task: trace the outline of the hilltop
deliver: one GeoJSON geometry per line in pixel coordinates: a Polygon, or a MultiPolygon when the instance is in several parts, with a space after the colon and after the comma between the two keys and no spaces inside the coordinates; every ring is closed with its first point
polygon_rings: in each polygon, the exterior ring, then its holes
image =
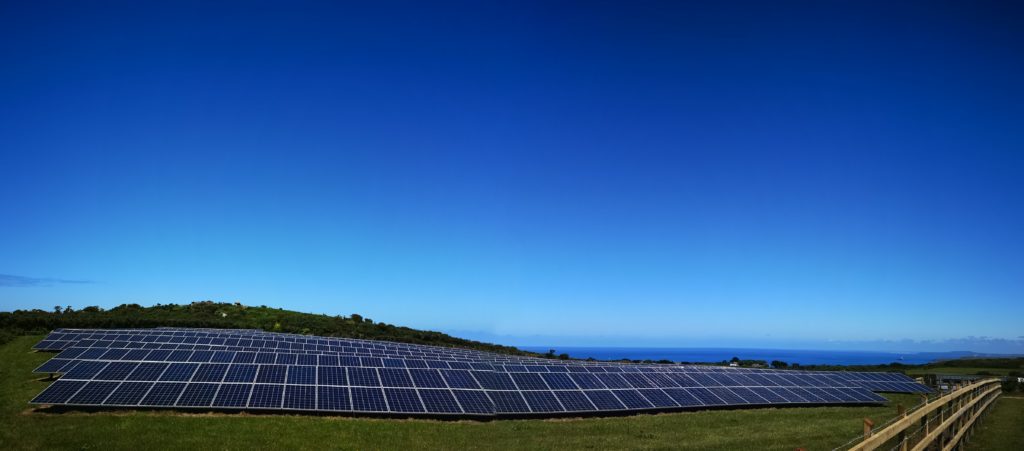
{"type": "Polygon", "coordinates": [[[305,313],[264,306],[255,307],[234,303],[217,303],[209,300],[187,304],[158,304],[149,308],[135,304],[124,304],[107,310],[93,306],[80,309],[54,307],[54,311],[34,310],[17,310],[13,312],[0,312],[0,344],[18,335],[42,334],[58,328],[129,328],[184,327],[257,329],[266,331],[340,337],[383,340],[428,345],[466,348],[508,354],[537,355],[511,347],[458,338],[440,332],[420,330],[373,321],[360,315],[338,316],[305,313]]]}

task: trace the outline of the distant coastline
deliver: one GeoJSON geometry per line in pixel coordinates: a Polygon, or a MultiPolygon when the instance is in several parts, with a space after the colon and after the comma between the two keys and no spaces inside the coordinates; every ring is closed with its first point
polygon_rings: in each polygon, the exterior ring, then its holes
{"type": "Polygon", "coordinates": [[[745,360],[762,360],[769,362],[776,360],[804,365],[872,365],[887,364],[896,362],[904,364],[925,364],[940,360],[979,356],[983,355],[965,351],[943,352],[899,353],[872,351],[798,350],[738,348],[679,348],[633,347],[521,346],[523,350],[542,353],[554,348],[558,354],[567,353],[573,358],[585,359],[590,357],[600,360],[670,360],[675,362],[708,363],[719,362],[738,357],[745,360]]]}

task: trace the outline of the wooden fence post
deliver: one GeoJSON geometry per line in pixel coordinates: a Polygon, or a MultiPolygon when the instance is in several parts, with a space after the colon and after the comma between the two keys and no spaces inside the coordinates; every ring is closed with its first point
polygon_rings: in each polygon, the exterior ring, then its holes
{"type": "Polygon", "coordinates": [[[865,417],[863,420],[863,435],[865,439],[869,438],[872,434],[872,429],[874,422],[870,419],[865,417]]]}

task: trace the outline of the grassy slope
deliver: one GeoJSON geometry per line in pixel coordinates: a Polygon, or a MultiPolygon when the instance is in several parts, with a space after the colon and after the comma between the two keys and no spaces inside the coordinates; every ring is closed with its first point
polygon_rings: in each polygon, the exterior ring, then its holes
{"type": "Polygon", "coordinates": [[[1024,397],[1011,397],[1003,395],[995,404],[981,422],[967,446],[967,450],[1019,450],[1024,449],[1024,397]]]}
{"type": "Polygon", "coordinates": [[[910,376],[918,376],[926,374],[964,375],[975,375],[981,372],[985,372],[994,375],[1004,376],[1015,370],[1003,368],[979,367],[952,367],[936,366],[938,367],[916,368],[907,369],[906,374],[910,376]]]}
{"type": "MultiPolygon", "coordinates": [[[[551,420],[509,420],[488,422],[409,420],[393,420],[295,415],[183,414],[166,411],[135,411],[51,413],[36,412],[27,402],[47,385],[29,372],[52,355],[30,352],[30,346],[42,337],[18,337],[0,349],[0,449],[66,449],[70,448],[135,449],[261,449],[266,448],[335,449],[593,449],[616,448],[729,450],[738,449],[832,449],[859,433],[863,416],[880,423],[895,415],[895,406],[762,409],[681,413],[610,418],[551,420]]],[[[910,395],[892,395],[893,400],[913,404],[917,398],[910,395]]]]}

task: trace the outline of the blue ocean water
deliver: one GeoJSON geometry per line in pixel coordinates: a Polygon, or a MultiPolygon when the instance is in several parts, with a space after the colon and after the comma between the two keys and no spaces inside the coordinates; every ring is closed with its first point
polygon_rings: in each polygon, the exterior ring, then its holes
{"type": "Polygon", "coordinates": [[[668,360],[676,362],[719,362],[737,357],[743,359],[771,361],[776,360],[805,365],[823,364],[828,365],[862,365],[885,364],[896,362],[907,364],[919,364],[928,363],[937,359],[934,353],[912,353],[906,354],[866,351],[800,350],[733,348],[655,348],[633,347],[559,347],[525,346],[520,348],[525,350],[544,353],[551,349],[555,349],[557,354],[566,353],[575,358],[586,358],[591,357],[601,360],[629,359],[634,360],[668,360]]]}

